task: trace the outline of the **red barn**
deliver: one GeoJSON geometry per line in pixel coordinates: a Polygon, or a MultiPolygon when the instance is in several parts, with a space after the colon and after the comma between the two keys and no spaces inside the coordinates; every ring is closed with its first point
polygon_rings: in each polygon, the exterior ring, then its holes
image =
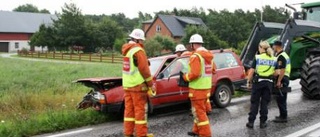
{"type": "Polygon", "coordinates": [[[43,24],[49,25],[53,23],[52,19],[57,19],[57,16],[55,15],[39,13],[16,12],[4,11],[0,11],[0,52],[15,52],[24,48],[25,48],[29,50],[47,50],[46,48],[42,49],[39,47],[35,47],[31,48],[29,44],[29,41],[32,35],[37,31],[38,31],[40,25],[43,24]]]}

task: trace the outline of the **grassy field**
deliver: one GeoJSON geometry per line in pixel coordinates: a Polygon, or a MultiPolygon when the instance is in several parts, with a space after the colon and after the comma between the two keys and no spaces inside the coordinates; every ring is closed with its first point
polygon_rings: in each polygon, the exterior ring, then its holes
{"type": "Polygon", "coordinates": [[[119,76],[121,75],[121,64],[93,63],[76,64],[58,63],[54,63],[27,61],[16,59],[2,58],[0,57],[0,112],[0,136],[27,136],[54,131],[91,124],[101,123],[110,119],[108,115],[99,114],[91,109],[83,111],[77,111],[76,106],[89,89],[82,85],[73,83],[71,82],[79,78],[94,77],[119,76]]]}

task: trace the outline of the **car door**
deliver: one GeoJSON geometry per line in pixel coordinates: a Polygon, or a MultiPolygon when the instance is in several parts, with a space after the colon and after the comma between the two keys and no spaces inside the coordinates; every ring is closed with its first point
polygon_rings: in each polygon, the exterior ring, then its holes
{"type": "Polygon", "coordinates": [[[180,87],[177,85],[177,81],[179,78],[179,72],[181,71],[185,73],[186,73],[187,68],[186,68],[188,65],[189,59],[190,58],[187,57],[183,58],[178,58],[170,63],[164,70],[160,72],[156,80],[157,92],[157,97],[160,104],[173,103],[184,101],[188,101],[188,88],[186,87],[180,87]]]}

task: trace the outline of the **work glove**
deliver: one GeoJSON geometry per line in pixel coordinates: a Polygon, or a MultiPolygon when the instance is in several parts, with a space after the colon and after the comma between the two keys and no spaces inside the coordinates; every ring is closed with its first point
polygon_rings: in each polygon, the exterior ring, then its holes
{"type": "Polygon", "coordinates": [[[156,89],[154,85],[153,86],[148,88],[147,95],[148,93],[149,97],[153,97],[156,96],[156,89]]]}
{"type": "Polygon", "coordinates": [[[189,82],[185,81],[183,78],[184,73],[180,71],[179,74],[180,76],[178,82],[178,86],[181,87],[188,87],[189,86],[189,82]]]}

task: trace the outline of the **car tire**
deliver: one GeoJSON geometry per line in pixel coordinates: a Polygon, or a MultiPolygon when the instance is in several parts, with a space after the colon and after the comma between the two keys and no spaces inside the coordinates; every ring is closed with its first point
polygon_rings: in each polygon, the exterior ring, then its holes
{"type": "Polygon", "coordinates": [[[320,84],[319,86],[320,79],[320,75],[319,71],[320,67],[320,56],[318,56],[310,55],[310,56],[306,58],[304,62],[302,67],[300,83],[301,85],[301,89],[303,93],[304,96],[310,99],[320,99],[320,84]]]}
{"type": "Polygon", "coordinates": [[[219,108],[223,108],[227,107],[230,103],[232,97],[231,88],[226,84],[219,84],[214,93],[213,100],[214,104],[219,108]]]}

